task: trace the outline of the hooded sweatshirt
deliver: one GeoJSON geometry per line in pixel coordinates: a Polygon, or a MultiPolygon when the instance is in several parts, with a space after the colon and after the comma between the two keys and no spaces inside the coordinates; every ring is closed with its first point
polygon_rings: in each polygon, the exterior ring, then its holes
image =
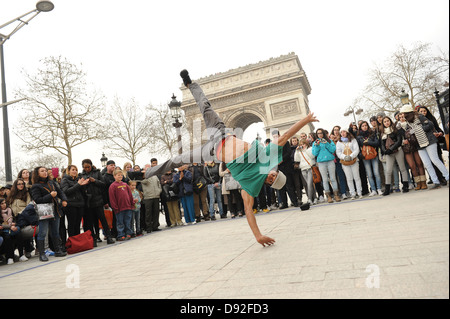
{"type": "Polygon", "coordinates": [[[109,192],[110,204],[115,214],[119,213],[126,210],[135,210],[135,205],[134,201],[130,187],[126,183],[122,182],[116,182],[116,181],[110,185],[109,192]]]}

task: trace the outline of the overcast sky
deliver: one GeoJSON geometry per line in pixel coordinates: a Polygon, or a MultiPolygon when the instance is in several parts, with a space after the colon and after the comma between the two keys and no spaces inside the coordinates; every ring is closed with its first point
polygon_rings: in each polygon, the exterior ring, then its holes
{"type": "MultiPolygon", "coordinates": [[[[315,126],[330,129],[334,124],[347,125],[350,120],[342,115],[367,83],[367,71],[377,63],[381,63],[394,52],[400,43],[409,47],[415,42],[432,43],[434,51],[449,51],[449,0],[419,1],[415,0],[303,1],[230,0],[226,1],[200,0],[183,1],[113,0],[53,0],[55,7],[53,11],[40,14],[4,44],[6,81],[8,101],[14,99],[13,91],[25,86],[21,69],[34,74],[42,58],[61,55],[73,63],[80,64],[88,76],[88,81],[111,101],[115,95],[125,100],[133,97],[143,105],[150,103],[156,105],[168,103],[173,92],[181,99],[179,71],[186,67],[194,79],[225,71],[293,52],[297,54],[312,87],[312,92],[309,97],[310,107],[321,122],[315,126]]],[[[36,0],[0,0],[0,25],[33,9],[36,0]]],[[[20,103],[8,108],[13,162],[21,153],[11,129],[17,124],[15,113],[20,112],[20,103]]],[[[74,163],[80,165],[86,154],[81,147],[75,149],[74,163]]],[[[88,152],[91,159],[98,165],[102,150],[88,152]]],[[[143,165],[152,154],[145,154],[139,161],[143,165]]],[[[0,166],[4,166],[3,146],[0,152],[0,166]]],[[[1,29],[0,33],[7,33],[8,29],[1,29]]],[[[4,132],[0,132],[2,146],[4,132]]]]}

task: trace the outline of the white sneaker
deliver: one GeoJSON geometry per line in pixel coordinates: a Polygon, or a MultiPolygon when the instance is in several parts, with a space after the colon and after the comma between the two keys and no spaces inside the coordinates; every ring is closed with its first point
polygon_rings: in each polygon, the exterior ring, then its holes
{"type": "MultiPolygon", "coordinates": [[[[348,199],[348,198],[345,193],[343,194],[341,194],[341,200],[343,200],[348,199]]],[[[353,200],[353,195],[352,198],[353,200]]]]}
{"type": "Polygon", "coordinates": [[[320,196],[319,199],[320,204],[321,203],[325,202],[325,200],[323,196],[320,196]]]}
{"type": "Polygon", "coordinates": [[[355,200],[356,199],[355,195],[351,195],[351,200],[355,200]]]}
{"type": "Polygon", "coordinates": [[[375,190],[371,190],[373,191],[369,194],[369,197],[372,197],[377,195],[377,192],[375,190]]]}
{"type": "Polygon", "coordinates": [[[316,197],[313,202],[313,205],[317,205],[318,204],[318,200],[316,197]]]}
{"type": "Polygon", "coordinates": [[[14,260],[12,258],[8,258],[7,263],[9,265],[14,264],[14,260]]]}
{"type": "Polygon", "coordinates": [[[383,194],[382,190],[380,189],[378,189],[377,192],[379,196],[382,196],[383,194]]]}
{"type": "Polygon", "coordinates": [[[19,261],[23,262],[28,261],[28,258],[24,255],[22,255],[19,259],[19,261]]]}

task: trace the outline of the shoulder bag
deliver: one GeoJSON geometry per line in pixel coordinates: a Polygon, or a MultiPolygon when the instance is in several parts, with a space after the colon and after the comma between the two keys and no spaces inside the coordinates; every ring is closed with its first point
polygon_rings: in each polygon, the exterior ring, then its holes
{"type": "MultiPolygon", "coordinates": [[[[340,162],[343,165],[349,166],[354,164],[357,160],[357,157],[355,157],[355,158],[349,161],[346,161],[341,159],[340,162]]],[[[350,143],[344,144],[345,147],[343,153],[344,155],[349,156],[352,154],[352,150],[351,149],[348,145],[350,143]]]]}
{"type": "Polygon", "coordinates": [[[303,157],[308,164],[311,168],[312,169],[313,183],[316,184],[321,182],[321,175],[319,170],[317,166],[312,166],[309,162],[304,155],[302,151],[301,152],[301,153],[303,157]]]}

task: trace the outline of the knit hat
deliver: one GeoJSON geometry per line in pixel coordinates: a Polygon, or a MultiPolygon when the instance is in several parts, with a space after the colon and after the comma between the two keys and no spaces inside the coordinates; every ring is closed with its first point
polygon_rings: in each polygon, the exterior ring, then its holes
{"type": "Polygon", "coordinates": [[[112,160],[108,160],[106,164],[107,166],[111,164],[115,164],[116,163],[112,160]]]}

